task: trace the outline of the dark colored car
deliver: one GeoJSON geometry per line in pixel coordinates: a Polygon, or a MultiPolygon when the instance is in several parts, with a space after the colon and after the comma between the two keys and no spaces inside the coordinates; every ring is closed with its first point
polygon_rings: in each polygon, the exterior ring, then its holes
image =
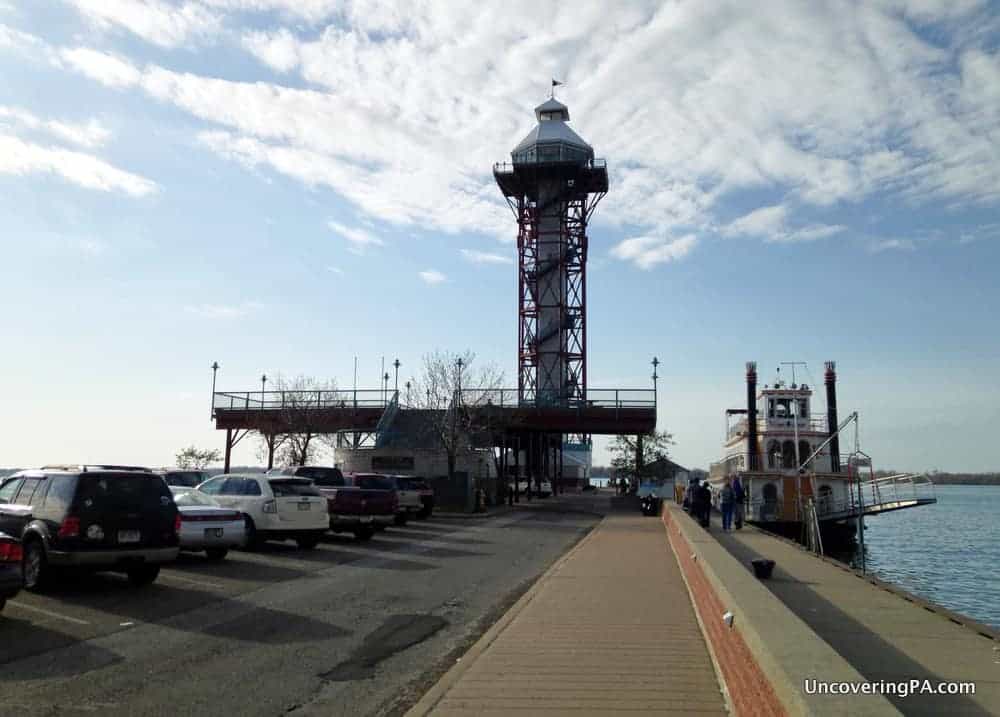
{"type": "Polygon", "coordinates": [[[162,469],[154,472],[162,477],[168,486],[176,487],[193,488],[212,477],[208,472],[200,470],[190,469],[162,469]]]}
{"type": "Polygon", "coordinates": [[[22,558],[22,550],[20,541],[10,535],[0,532],[0,611],[5,605],[7,600],[13,598],[21,589],[23,582],[21,566],[22,558]]]}
{"type": "Polygon", "coordinates": [[[160,476],[148,471],[110,470],[103,467],[81,466],[77,468],[63,467],[24,471],[7,477],[0,486],[0,531],[21,539],[23,551],[22,567],[25,587],[30,590],[41,589],[54,577],[53,570],[62,567],[124,572],[134,585],[145,585],[155,581],[162,563],[174,560],[178,554],[180,517],[169,488],[160,476]]]}
{"type": "Polygon", "coordinates": [[[312,480],[323,496],[327,498],[330,529],[334,532],[352,532],[358,540],[369,540],[377,529],[393,523],[397,513],[398,505],[396,494],[391,485],[356,481],[353,476],[346,476],[337,467],[312,466],[297,466],[281,469],[280,474],[308,478],[312,480]]]}

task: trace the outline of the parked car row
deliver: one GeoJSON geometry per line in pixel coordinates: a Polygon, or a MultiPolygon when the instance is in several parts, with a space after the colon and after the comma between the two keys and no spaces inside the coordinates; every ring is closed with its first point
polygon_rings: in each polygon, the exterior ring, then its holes
{"type": "Polygon", "coordinates": [[[302,550],[315,547],[325,532],[351,532],[360,540],[369,540],[377,530],[406,523],[410,517],[428,518],[434,510],[434,492],[419,478],[369,473],[344,475],[339,469],[317,466],[298,466],[261,473],[211,476],[202,471],[159,470],[117,465],[51,466],[17,473],[0,481],[0,608],[23,587],[37,591],[52,582],[60,568],[123,572],[135,586],[155,582],[161,565],[175,560],[180,550],[204,552],[209,560],[223,560],[231,548],[254,546],[266,540],[294,540],[302,550]]]}

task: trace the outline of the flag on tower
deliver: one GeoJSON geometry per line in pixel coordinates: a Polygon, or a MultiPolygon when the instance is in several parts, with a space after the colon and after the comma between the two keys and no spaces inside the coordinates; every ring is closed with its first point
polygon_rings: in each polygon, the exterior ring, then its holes
{"type": "Polygon", "coordinates": [[[554,87],[562,85],[563,83],[553,78],[551,81],[551,85],[554,89],[554,87]]]}

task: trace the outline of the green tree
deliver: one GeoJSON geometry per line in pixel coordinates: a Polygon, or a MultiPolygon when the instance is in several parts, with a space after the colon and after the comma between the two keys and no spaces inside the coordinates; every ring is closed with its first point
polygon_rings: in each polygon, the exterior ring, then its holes
{"type": "MultiPolygon", "coordinates": [[[[609,448],[612,457],[611,466],[619,476],[636,477],[636,451],[638,440],[636,435],[617,435],[609,448]]],[[[661,458],[669,458],[669,447],[675,444],[672,434],[666,431],[655,431],[642,437],[643,449],[643,465],[648,464],[661,458]]]]}
{"type": "Polygon", "coordinates": [[[221,458],[221,452],[216,449],[200,449],[192,445],[178,452],[175,456],[175,460],[177,467],[184,469],[202,469],[212,463],[218,462],[221,458]]]}

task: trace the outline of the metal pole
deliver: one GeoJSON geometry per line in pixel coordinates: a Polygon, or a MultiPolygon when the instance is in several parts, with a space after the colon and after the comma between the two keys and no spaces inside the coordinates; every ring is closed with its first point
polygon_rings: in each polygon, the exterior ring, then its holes
{"type": "Polygon", "coordinates": [[[399,370],[401,363],[397,357],[393,364],[395,371],[395,390],[398,395],[398,376],[399,370]]]}
{"type": "Polygon", "coordinates": [[[216,382],[217,372],[220,367],[218,362],[213,362],[211,367],[213,371],[212,388],[211,406],[210,415],[210,420],[214,419],[215,413],[214,399],[216,388],[216,382]]]}
{"type": "Polygon", "coordinates": [[[232,429],[226,428],[226,442],[224,462],[224,473],[227,474],[230,472],[232,441],[232,429]]]}
{"type": "Polygon", "coordinates": [[[262,384],[262,393],[261,402],[262,400],[261,407],[263,411],[265,404],[265,392],[267,379],[266,374],[263,374],[261,378],[262,384]]]}

